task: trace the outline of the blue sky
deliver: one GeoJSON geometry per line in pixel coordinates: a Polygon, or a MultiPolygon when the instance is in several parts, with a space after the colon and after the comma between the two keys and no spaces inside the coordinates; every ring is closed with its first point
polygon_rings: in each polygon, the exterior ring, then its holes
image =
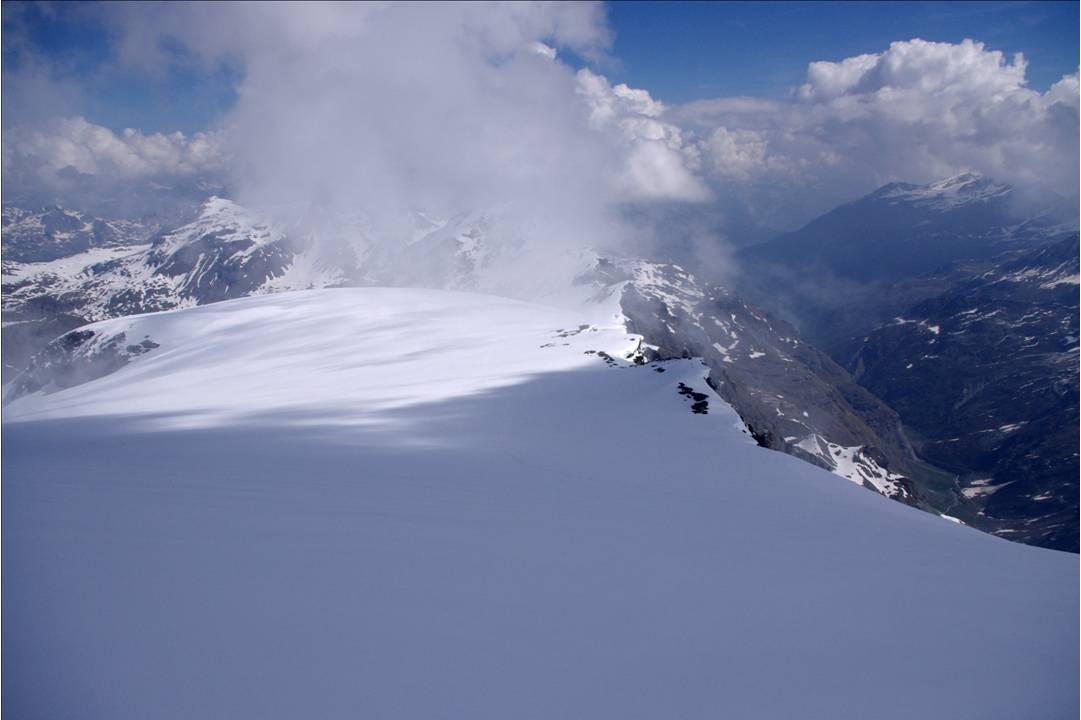
{"type": "MultiPolygon", "coordinates": [[[[1023,52],[1029,62],[1029,86],[1042,91],[1078,66],[1078,2],[842,3],[811,2],[751,3],[659,2],[610,2],[607,15],[615,34],[612,62],[601,69],[614,80],[644,88],[670,105],[704,98],[735,95],[778,97],[803,81],[808,62],[883,51],[892,40],[922,39],[956,42],[970,37],[1009,54],[1023,52]]],[[[40,6],[3,3],[5,84],[30,63],[44,61],[71,91],[60,100],[62,113],[83,115],[91,121],[114,129],[134,127],[147,131],[197,131],[211,126],[234,101],[235,70],[226,67],[204,68],[182,62],[164,75],[153,76],[111,61],[112,50],[109,32],[91,4],[40,6]]],[[[6,125],[24,116],[17,108],[5,107],[6,125]]]]}
{"type": "Polygon", "coordinates": [[[634,86],[647,88],[653,96],[672,104],[710,97],[741,95],[777,97],[803,81],[808,62],[816,60],[836,61],[858,54],[880,52],[892,41],[914,39],[957,42],[969,37],[1008,54],[1023,52],[1028,62],[1029,85],[1042,92],[1066,74],[1078,70],[1078,2],[780,2],[713,3],[695,2],[616,2],[608,5],[609,20],[617,35],[613,51],[621,64],[610,75],[634,86]]]}
{"type": "Polygon", "coordinates": [[[604,225],[593,211],[620,202],[715,202],[724,214],[773,231],[792,227],[890,181],[931,182],[962,172],[979,172],[1005,182],[1075,195],[1078,184],[1078,3],[654,3],[499,5],[403,3],[373,10],[356,4],[3,3],[4,174],[44,197],[66,192],[72,177],[110,178],[110,187],[153,180],[164,187],[198,178],[228,179],[241,195],[272,206],[283,199],[349,205],[359,196],[391,208],[418,202],[449,211],[500,204],[507,195],[545,217],[577,217],[575,208],[590,208],[575,230],[604,225]],[[574,75],[525,51],[539,41],[552,44],[573,68],[592,58],[590,71],[574,75]],[[1027,57],[1027,72],[1012,60],[1019,51],[1027,57]],[[672,110],[658,116],[656,98],[672,110]]]}
{"type": "MultiPolygon", "coordinates": [[[[48,97],[48,110],[62,115],[79,114],[97,124],[116,130],[131,127],[150,132],[197,131],[209,128],[235,100],[236,69],[227,66],[207,67],[191,62],[177,62],[165,73],[151,73],[115,61],[114,36],[95,3],[74,2],[50,4],[3,2],[3,51],[4,83],[18,84],[36,66],[47,65],[56,84],[49,95],[62,94],[62,98],[48,97]]],[[[5,116],[9,114],[9,93],[4,91],[5,116]]],[[[39,120],[31,110],[29,121],[39,120]]],[[[10,117],[5,117],[5,126],[12,124],[10,117]]],[[[18,118],[24,114],[17,111],[11,114],[18,118]]]]}

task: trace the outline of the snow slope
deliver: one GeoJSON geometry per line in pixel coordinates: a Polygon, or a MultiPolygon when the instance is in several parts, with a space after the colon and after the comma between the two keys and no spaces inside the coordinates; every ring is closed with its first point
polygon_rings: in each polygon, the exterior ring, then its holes
{"type": "Polygon", "coordinates": [[[877,190],[877,196],[894,204],[906,203],[942,211],[952,210],[971,203],[985,203],[1008,196],[1013,192],[1012,188],[977,173],[964,173],[923,186],[904,183],[893,183],[877,190]]]}
{"type": "Polygon", "coordinates": [[[14,717],[191,718],[661,718],[1066,718],[1077,714],[1077,561],[1075,556],[1009,543],[893,502],[792,457],[758,448],[703,380],[705,368],[693,359],[638,365],[622,359],[639,345],[606,304],[590,317],[482,295],[399,289],[339,289],[262,296],[90,325],[89,353],[123,334],[125,343],[151,342],[116,371],[82,385],[19,397],[5,407],[3,467],[4,709],[14,717]],[[691,411],[705,394],[708,413],[691,411]]]}
{"type": "Polygon", "coordinates": [[[33,283],[39,286],[50,286],[65,282],[72,286],[78,279],[85,277],[87,269],[94,265],[111,261],[148,249],[148,245],[94,247],[84,251],[50,261],[23,263],[5,261],[2,274],[5,285],[10,284],[16,293],[18,284],[33,283]]]}

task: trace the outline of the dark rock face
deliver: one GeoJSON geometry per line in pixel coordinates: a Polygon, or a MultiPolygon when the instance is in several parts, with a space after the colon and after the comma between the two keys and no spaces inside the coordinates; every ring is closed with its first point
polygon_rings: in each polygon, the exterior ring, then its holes
{"type": "Polygon", "coordinates": [[[83,384],[110,374],[124,367],[132,359],[158,349],[161,345],[147,336],[136,342],[129,341],[126,332],[108,331],[93,325],[67,332],[49,343],[29,360],[26,369],[5,385],[3,398],[4,404],[24,395],[40,391],[48,393],[83,384]]]}
{"type": "Polygon", "coordinates": [[[910,503],[919,503],[920,484],[943,480],[947,476],[917,459],[895,412],[853,381],[846,371],[824,355],[802,341],[794,329],[739,299],[726,289],[698,283],[689,273],[671,264],[601,262],[600,282],[628,280],[622,289],[621,306],[631,331],[642,335],[653,357],[701,357],[710,369],[709,382],[721,396],[736,409],[760,445],[800,457],[886,495],[910,503]]]}
{"type": "Polygon", "coordinates": [[[7,324],[0,335],[2,343],[3,369],[2,379],[5,384],[18,373],[27,367],[33,355],[53,339],[86,323],[80,318],[60,312],[50,312],[42,313],[24,312],[18,314],[4,313],[4,320],[7,324]]]}
{"type": "Polygon", "coordinates": [[[896,410],[917,435],[916,447],[923,458],[958,475],[953,514],[969,523],[1015,540],[1066,550],[1078,550],[1078,334],[1078,240],[1076,236],[1047,247],[1004,254],[977,276],[961,278],[941,294],[918,304],[863,338],[849,365],[858,381],[896,410]]]}
{"type": "Polygon", "coordinates": [[[5,389],[4,398],[5,402],[39,390],[48,392],[75,386],[109,374],[124,366],[132,354],[140,354],[147,350],[138,345],[139,351],[131,354],[124,348],[126,336],[122,333],[103,339],[95,330],[83,329],[68,332],[47,345],[43,350],[32,358],[27,369],[22,373],[5,389]]]}
{"type": "Polygon", "coordinates": [[[695,414],[708,414],[708,395],[704,393],[700,393],[695,391],[690,387],[681,382],[678,385],[678,393],[682,396],[691,401],[691,411],[695,414]]]}

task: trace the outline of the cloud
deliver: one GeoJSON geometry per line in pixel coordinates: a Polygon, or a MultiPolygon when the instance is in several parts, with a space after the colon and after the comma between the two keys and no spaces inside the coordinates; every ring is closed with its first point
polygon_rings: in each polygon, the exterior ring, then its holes
{"type": "Polygon", "coordinates": [[[1077,114],[1079,107],[1079,84],[1078,73],[1062,77],[1060,81],[1056,82],[1042,98],[1044,103],[1049,107],[1058,105],[1067,110],[1071,109],[1077,114]]]}
{"type": "Polygon", "coordinates": [[[64,175],[92,176],[100,182],[128,182],[152,179],[183,178],[220,171],[224,161],[220,135],[215,133],[198,133],[188,136],[178,132],[170,134],[145,134],[129,128],[119,134],[79,117],[52,120],[37,126],[23,125],[6,131],[3,146],[3,166],[5,174],[10,173],[26,181],[47,187],[59,183],[64,175]]]}
{"type": "Polygon", "coordinates": [[[274,204],[300,196],[324,204],[365,196],[390,206],[417,205],[443,212],[488,205],[559,204],[565,207],[604,206],[630,199],[702,200],[709,193],[690,171],[696,149],[682,146],[678,128],[657,121],[664,108],[644,91],[616,85],[586,70],[577,74],[557,57],[560,48],[588,57],[601,57],[611,38],[601,6],[593,3],[393,4],[375,5],[344,4],[249,6],[166,6],[154,8],[156,22],[148,24],[143,9],[130,5],[115,21],[124,28],[121,52],[132,62],[154,65],[169,60],[156,33],[162,28],[205,62],[227,60],[239,63],[245,72],[237,105],[227,118],[225,128],[236,157],[237,187],[251,198],[274,204]],[[238,25],[252,29],[240,39],[227,29],[238,25]]]}
{"type": "MultiPolygon", "coordinates": [[[[699,201],[710,197],[707,187],[694,173],[698,149],[684,142],[679,128],[663,120],[664,107],[646,93],[571,67],[565,57],[603,58],[611,39],[602,5],[589,3],[390,3],[232,4],[120,4],[103,8],[123,62],[158,72],[177,62],[213,67],[224,62],[239,69],[237,100],[211,138],[229,151],[226,171],[237,200],[288,223],[323,232],[341,216],[362,214],[369,237],[399,244],[413,232],[402,219],[410,209],[438,216],[493,209],[494,233],[532,254],[532,275],[540,275],[577,248],[617,246],[628,233],[643,231],[624,222],[622,208],[630,202],[699,201]]],[[[131,172],[150,156],[178,166],[190,154],[151,153],[139,143],[123,142],[135,157],[117,150],[113,166],[131,172]]]]}
{"type": "Polygon", "coordinates": [[[771,216],[789,226],[892,180],[927,182],[965,171],[976,171],[1023,186],[1048,188],[1072,197],[1078,192],[1078,75],[1069,75],[1042,94],[1026,86],[1026,62],[1020,54],[1010,59],[978,42],[942,43],[917,40],[892,43],[885,52],[851,57],[838,62],[811,62],[804,83],[784,102],[739,97],[697,102],[673,109],[669,118],[695,137],[716,192],[740,195],[748,204],[769,207],[771,216]],[[780,216],[775,214],[777,193],[785,193],[790,200],[780,216]]]}
{"type": "Polygon", "coordinates": [[[535,41],[528,46],[531,51],[550,60],[554,60],[557,56],[557,52],[555,48],[551,47],[544,43],[539,41],[535,41]]]}
{"type": "MultiPolygon", "coordinates": [[[[1007,182],[1076,196],[1078,185],[1078,75],[1068,75],[1043,94],[1026,86],[1024,57],[1009,57],[971,40],[953,44],[915,40],[893,43],[882,52],[808,64],[805,81],[782,100],[749,97],[717,98],[669,108],[644,89],[614,83],[577,60],[605,58],[612,37],[601,5],[590,3],[332,3],[304,4],[114,3],[87,7],[114,40],[113,62],[165,77],[170,67],[235,68],[237,100],[217,128],[191,135],[109,131],[77,117],[25,125],[4,133],[4,184],[55,186],[73,174],[116,182],[223,176],[239,201],[270,213],[326,226],[342,215],[364,215],[373,232],[394,241],[409,234],[401,219],[407,209],[444,216],[499,207],[503,234],[543,255],[582,247],[643,246],[643,236],[668,242],[714,242],[717,229],[760,239],[765,229],[788,229],[891,180],[929,182],[964,171],[978,171],[1007,182]],[[697,214],[683,226],[700,239],[672,238],[672,217],[697,214]]],[[[27,95],[40,85],[43,108],[60,102],[53,85],[26,81],[27,95]]],[[[27,78],[45,71],[27,64],[27,78]]]]}
{"type": "Polygon", "coordinates": [[[745,178],[754,172],[765,167],[767,155],[768,142],[762,133],[752,130],[731,130],[722,126],[713,130],[704,143],[706,154],[711,161],[711,170],[715,175],[723,177],[745,178]]]}
{"type": "Polygon", "coordinates": [[[666,111],[664,104],[656,100],[645,90],[631,88],[624,84],[611,85],[606,78],[583,67],[577,74],[577,91],[589,104],[591,125],[598,130],[613,132],[616,138],[621,138],[626,148],[626,157],[620,172],[620,188],[628,199],[701,201],[712,199],[711,192],[696,174],[700,161],[698,148],[693,144],[685,143],[682,131],[676,125],[663,121],[662,117],[666,111]]]}
{"type": "Polygon", "coordinates": [[[804,100],[827,99],[841,95],[858,84],[859,80],[878,64],[880,56],[875,54],[863,54],[838,62],[813,62],[809,64],[807,74],[808,82],[799,89],[799,96],[804,100]]]}

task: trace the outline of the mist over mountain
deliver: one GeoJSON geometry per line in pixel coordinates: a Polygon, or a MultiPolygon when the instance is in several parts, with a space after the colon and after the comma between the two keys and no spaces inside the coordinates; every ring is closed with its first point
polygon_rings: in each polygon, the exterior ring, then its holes
{"type": "MultiPolygon", "coordinates": [[[[898,41],[879,53],[808,65],[805,81],[785,101],[727,98],[671,106],[604,75],[613,39],[602,8],[595,5],[414,6],[367,6],[91,6],[86,17],[114,37],[113,67],[168,73],[187,68],[232,68],[238,95],[216,125],[194,133],[107,129],[80,117],[57,117],[31,126],[10,120],[5,139],[5,379],[34,367],[34,356],[59,335],[85,322],[283,291],[344,286],[396,286],[470,290],[574,308],[601,288],[636,277],[626,269],[642,262],[667,291],[657,307],[628,295],[624,310],[662,355],[697,355],[709,361],[718,387],[765,444],[838,471],[835,447],[873,478],[898,478],[907,501],[938,512],[956,503],[949,472],[922,459],[881,386],[869,394],[852,375],[853,341],[948,287],[928,274],[950,263],[977,261],[1053,241],[1076,228],[1076,171],[1063,164],[1076,150],[1076,75],[1068,75],[1041,94],[1025,85],[1026,62],[975,42],[898,41]],[[975,123],[963,143],[956,139],[958,117],[975,123]],[[233,24],[259,29],[243,38],[221,30],[233,24]],[[861,140],[869,134],[884,139],[874,150],[861,140]],[[1013,129],[1008,141],[987,122],[1013,129]],[[904,125],[894,111],[904,99],[904,125]]],[[[5,15],[12,29],[21,30],[36,11],[23,8],[5,15]]],[[[20,63],[42,60],[28,42],[10,46],[20,63]]]]}
{"type": "MultiPolygon", "coordinates": [[[[1074,424],[1076,373],[1071,375],[1078,307],[1069,298],[1076,285],[1076,234],[1058,239],[1069,225],[1046,211],[1021,220],[1011,204],[1012,188],[970,174],[928,186],[890,185],[807,225],[810,238],[788,235],[733,255],[728,268],[758,254],[776,263],[719,283],[678,265],[589,250],[564,252],[562,275],[553,272],[552,255],[536,263],[536,247],[506,234],[500,210],[441,218],[418,212],[402,214],[411,231],[395,245],[365,215],[322,217],[331,234],[313,232],[310,225],[284,226],[222,197],[205,201],[193,222],[165,230],[86,217],[54,207],[37,212],[7,208],[15,258],[36,245],[42,253],[38,262],[4,261],[5,371],[9,398],[70,382],[88,373],[70,355],[80,331],[52,339],[84,322],[211,303],[253,295],[329,287],[396,286],[478,291],[575,307],[616,291],[629,329],[642,335],[650,358],[700,357],[709,365],[712,387],[734,407],[760,445],[799,457],[886,496],[1021,540],[1076,550],[1072,436],[1050,430],[1074,424]],[[981,289],[964,317],[1002,317],[990,327],[969,323],[939,340],[940,318],[925,315],[935,295],[961,292],[971,279],[1028,273],[1009,269],[1027,252],[1057,258],[1053,267],[1031,273],[1052,291],[1022,301],[1005,291],[989,296],[981,289]],[[958,434],[981,438],[1000,427],[1028,428],[1011,439],[1038,438],[1020,462],[1017,453],[980,441],[955,457],[946,450],[962,450],[958,434]],[[1033,487],[1005,517],[991,517],[973,503],[1001,486],[1033,487]],[[1063,336],[1033,363],[1023,348],[1047,330],[1020,331],[1021,318],[1036,317],[1063,336]],[[1000,389],[1046,383],[1052,396],[1020,415],[1012,393],[1000,389]],[[964,349],[948,364],[926,342],[949,346],[957,333],[964,349]],[[935,246],[936,260],[906,260],[920,242],[935,246]],[[880,269],[862,274],[845,260],[855,251],[880,269]],[[953,269],[927,275],[918,271],[945,257],[954,260],[953,269]],[[1048,498],[1057,498],[1050,529],[1031,522],[1044,515],[1048,498]],[[906,245],[892,265],[884,241],[906,245]],[[792,313],[803,332],[769,313],[792,313]],[[1003,342],[1003,330],[1020,343],[1014,355],[1003,342]],[[821,232],[831,224],[849,229],[848,235],[821,232]],[[819,254],[814,263],[799,255],[810,249],[819,254]],[[758,306],[748,304],[734,287],[754,297],[758,306]],[[833,306],[814,305],[828,291],[833,306]],[[880,243],[860,243],[861,232],[880,243]],[[856,213],[861,222],[837,221],[856,213]],[[996,389],[979,400],[982,387],[996,389]],[[786,272],[804,282],[784,281],[786,272]],[[819,294],[800,298],[807,287],[819,294]]],[[[695,268],[696,249],[673,250],[695,268]]],[[[100,363],[106,369],[126,355],[100,363]]]]}
{"type": "MultiPolygon", "coordinates": [[[[125,4],[87,6],[82,20],[110,35],[114,47],[101,72],[159,74],[228,71],[237,97],[213,126],[189,133],[111,129],[59,110],[49,120],[24,123],[20,103],[5,103],[4,200],[26,206],[59,204],[126,218],[157,210],[171,198],[223,195],[281,224],[321,231],[322,218],[363,213],[379,235],[400,240],[408,210],[444,217],[499,208],[508,235],[556,257],[569,248],[644,249],[662,258],[681,245],[696,248],[703,273],[720,272],[726,260],[713,249],[768,239],[890,181],[928,183],[969,171],[1045,196],[1057,192],[1076,211],[1078,132],[1078,75],[1069,74],[1042,93],[1027,86],[1025,57],[1010,57],[975,40],[951,43],[901,39],[882,51],[831,62],[810,58],[805,79],[787,99],[719,98],[673,106],[659,101],[649,91],[607,79],[613,35],[600,4],[469,5],[284,5],[125,4]]],[[[5,97],[61,95],[63,68],[33,44],[34,7],[14,6],[6,12],[5,97]]]]}
{"type": "Polygon", "coordinates": [[[207,716],[716,717],[1073,717],[1077,712],[1079,214],[1079,91],[1074,38],[1050,77],[1060,6],[881,7],[858,4],[322,3],[6,3],[3,7],[2,273],[3,435],[4,708],[13,716],[207,716]],[[883,40],[890,15],[905,36],[883,40]]]}

